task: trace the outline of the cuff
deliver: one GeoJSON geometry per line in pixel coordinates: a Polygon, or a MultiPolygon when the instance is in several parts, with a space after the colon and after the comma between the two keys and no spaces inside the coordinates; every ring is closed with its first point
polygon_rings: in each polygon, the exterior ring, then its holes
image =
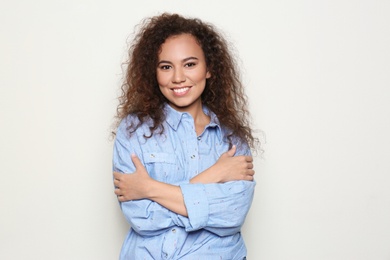
{"type": "Polygon", "coordinates": [[[209,211],[209,203],[206,194],[205,186],[202,184],[181,184],[180,186],[183,196],[185,205],[187,210],[189,222],[190,222],[190,227],[187,227],[186,230],[188,232],[198,230],[205,227],[208,221],[209,211]]]}

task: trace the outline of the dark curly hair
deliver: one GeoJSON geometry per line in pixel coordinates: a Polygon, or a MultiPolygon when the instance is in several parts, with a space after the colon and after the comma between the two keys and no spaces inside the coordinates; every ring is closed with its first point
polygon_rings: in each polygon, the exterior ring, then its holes
{"type": "Polygon", "coordinates": [[[231,143],[233,137],[237,137],[242,141],[247,142],[252,149],[256,149],[257,139],[252,134],[249,122],[249,113],[246,106],[247,101],[233,55],[229,51],[227,43],[211,24],[205,23],[198,19],[189,19],[176,14],[165,14],[146,19],[140,25],[139,31],[133,40],[129,50],[129,55],[124,82],[122,86],[122,94],[119,99],[119,104],[117,110],[117,117],[119,121],[130,114],[136,115],[139,120],[138,124],[129,126],[128,130],[131,134],[143,123],[151,119],[153,124],[149,127],[152,135],[156,132],[163,133],[162,123],[165,118],[163,107],[167,100],[159,90],[156,74],[159,53],[161,46],[169,37],[182,34],[189,34],[195,37],[204,53],[208,70],[212,77],[207,79],[205,89],[201,96],[202,103],[215,113],[221,124],[229,130],[227,139],[231,143]]]}

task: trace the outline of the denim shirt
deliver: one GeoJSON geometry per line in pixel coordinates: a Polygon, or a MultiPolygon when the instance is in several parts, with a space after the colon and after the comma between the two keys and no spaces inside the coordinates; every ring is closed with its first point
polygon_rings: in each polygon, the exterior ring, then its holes
{"type": "MultiPolygon", "coordinates": [[[[120,203],[121,210],[131,226],[130,230],[122,246],[120,259],[243,259],[246,255],[246,248],[240,231],[250,207],[253,197],[255,181],[233,181],[225,183],[199,184],[190,184],[189,180],[214,164],[223,153],[228,151],[229,145],[225,140],[226,130],[219,122],[215,115],[204,106],[203,111],[212,118],[201,135],[197,136],[193,119],[189,113],[181,113],[166,105],[164,109],[166,118],[163,124],[164,130],[163,134],[155,133],[150,139],[143,136],[149,136],[150,132],[149,127],[151,122],[144,122],[133,134],[129,135],[127,128],[131,122],[137,123],[138,119],[134,115],[130,115],[121,121],[117,131],[113,156],[113,170],[124,173],[131,173],[136,171],[130,156],[133,152],[140,158],[151,177],[159,181],[180,186],[189,217],[181,216],[148,199],[129,201],[120,203]]],[[[251,155],[248,145],[238,145],[236,155],[251,155]]]]}

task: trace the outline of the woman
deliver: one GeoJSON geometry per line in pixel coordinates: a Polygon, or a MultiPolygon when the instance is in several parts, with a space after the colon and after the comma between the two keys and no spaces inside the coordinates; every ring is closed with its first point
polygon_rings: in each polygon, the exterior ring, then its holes
{"type": "Polygon", "coordinates": [[[145,21],[130,48],[129,59],[123,91],[118,109],[118,117],[121,121],[116,132],[113,160],[115,192],[123,212],[131,227],[122,247],[120,259],[245,259],[246,249],[240,231],[252,201],[255,183],[253,179],[254,173],[250,148],[255,148],[256,141],[249,126],[246,100],[233,59],[228,50],[226,43],[212,26],[197,19],[188,19],[178,15],[162,14],[145,21]]]}

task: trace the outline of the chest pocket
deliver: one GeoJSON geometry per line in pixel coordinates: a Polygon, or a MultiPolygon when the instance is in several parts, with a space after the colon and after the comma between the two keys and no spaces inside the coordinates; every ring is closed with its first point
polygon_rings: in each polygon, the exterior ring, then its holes
{"type": "Polygon", "coordinates": [[[156,152],[149,153],[143,153],[143,157],[146,168],[149,174],[153,179],[167,183],[170,176],[175,174],[179,169],[177,165],[176,155],[175,154],[156,152]]]}

